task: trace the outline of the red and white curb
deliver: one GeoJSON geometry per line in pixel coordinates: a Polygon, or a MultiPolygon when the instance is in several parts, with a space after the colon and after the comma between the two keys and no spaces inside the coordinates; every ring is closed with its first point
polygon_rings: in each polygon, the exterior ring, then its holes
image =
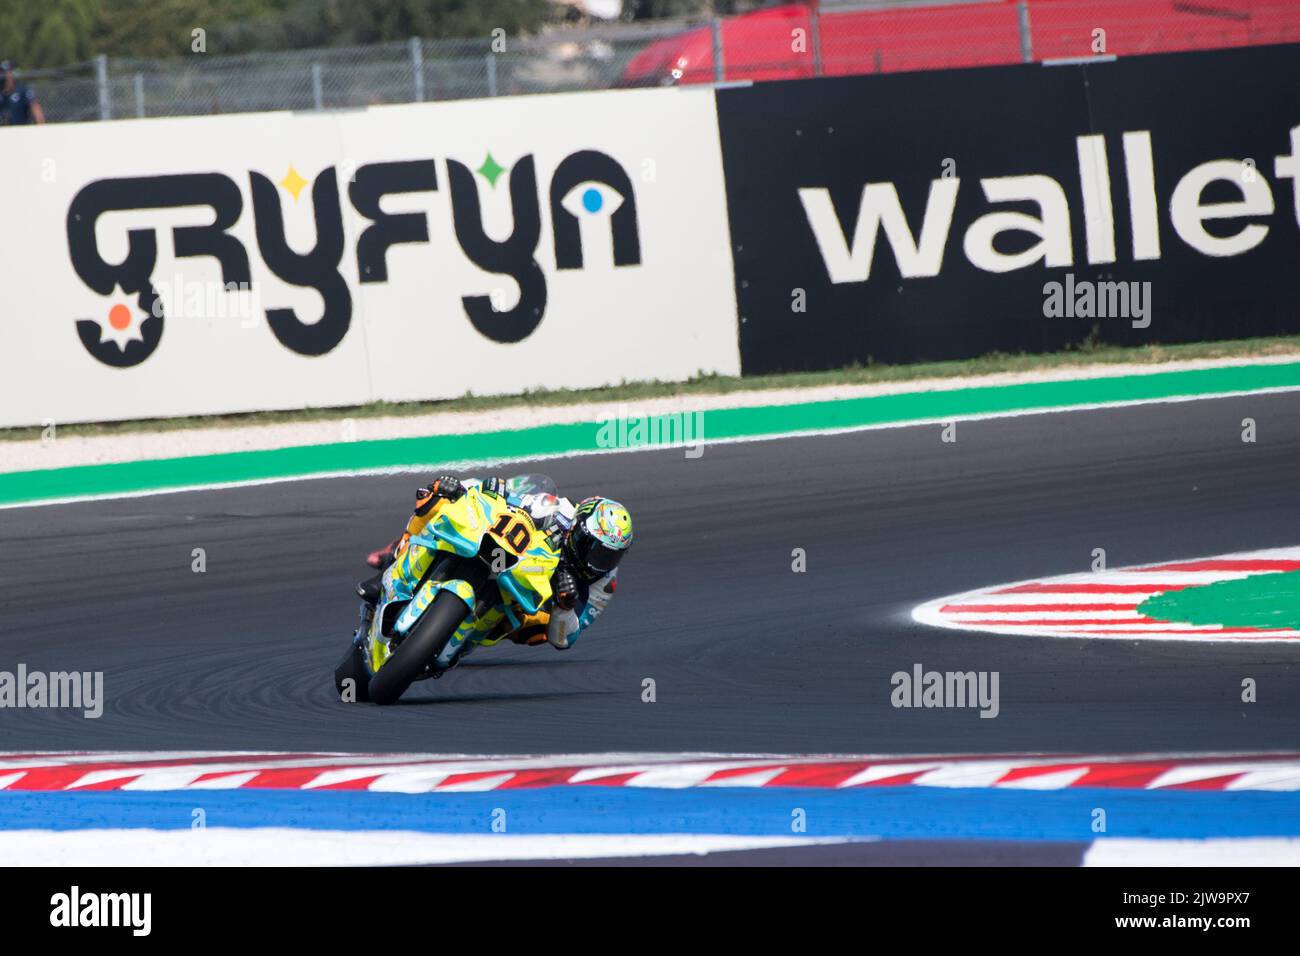
{"type": "Polygon", "coordinates": [[[932,626],[1013,635],[1202,641],[1294,641],[1300,638],[1300,631],[1292,629],[1201,625],[1152,618],[1139,613],[1138,606],[1147,599],[1166,592],[1252,576],[1300,570],[1300,548],[1292,547],[1028,580],[992,586],[932,600],[913,609],[913,620],[932,626]]]}
{"type": "Polygon", "coordinates": [[[790,787],[823,788],[924,787],[1053,790],[1086,787],[1145,790],[1300,791],[1300,753],[1246,755],[1030,756],[771,756],[614,754],[541,757],[467,757],[298,753],[200,753],[0,754],[0,792],[43,792],[221,790],[248,789],[308,791],[357,790],[403,793],[446,793],[581,785],[676,789],[699,787],[790,787]]]}

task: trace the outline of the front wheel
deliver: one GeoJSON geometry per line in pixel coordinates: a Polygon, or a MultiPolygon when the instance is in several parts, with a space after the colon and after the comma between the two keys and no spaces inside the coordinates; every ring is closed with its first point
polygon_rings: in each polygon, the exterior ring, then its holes
{"type": "Polygon", "coordinates": [[[361,647],[353,645],[335,669],[335,683],[340,699],[345,702],[366,702],[370,700],[369,691],[370,674],[366,668],[361,647]]]}
{"type": "Polygon", "coordinates": [[[374,703],[384,705],[393,703],[408,689],[410,685],[441,652],[470,611],[466,603],[452,591],[442,590],[397,649],[370,680],[369,696],[374,703]]]}

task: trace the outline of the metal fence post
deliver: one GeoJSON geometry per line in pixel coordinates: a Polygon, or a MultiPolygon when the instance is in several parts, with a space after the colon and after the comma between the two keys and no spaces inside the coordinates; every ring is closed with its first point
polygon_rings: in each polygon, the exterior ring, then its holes
{"type": "Polygon", "coordinates": [[[712,53],[714,69],[714,83],[724,83],[725,71],[722,31],[722,24],[720,19],[715,17],[711,21],[712,53]]]}
{"type": "Polygon", "coordinates": [[[138,71],[134,76],[134,86],[136,109],[136,116],[139,118],[145,118],[144,75],[138,71]]]}
{"type": "Polygon", "coordinates": [[[111,103],[108,82],[108,62],[106,54],[100,54],[95,58],[98,95],[98,102],[100,119],[105,121],[111,119],[111,103]]]}
{"type": "Polygon", "coordinates": [[[813,48],[814,66],[814,76],[823,76],[823,66],[820,24],[820,4],[819,0],[810,6],[810,29],[813,48]]]}
{"type": "Polygon", "coordinates": [[[1027,0],[1021,0],[1018,4],[1018,13],[1022,60],[1027,63],[1033,62],[1033,54],[1029,10],[1027,0]]]}
{"type": "Polygon", "coordinates": [[[488,95],[495,98],[498,94],[497,70],[496,65],[496,55],[492,52],[488,52],[487,57],[486,67],[488,87],[488,95]]]}
{"type": "Polygon", "coordinates": [[[409,44],[411,63],[414,79],[414,101],[423,102],[425,98],[425,90],[423,66],[422,41],[417,37],[410,37],[409,44]]]}
{"type": "Polygon", "coordinates": [[[321,64],[313,62],[311,72],[314,103],[316,110],[323,110],[323,94],[322,71],[321,64]]]}

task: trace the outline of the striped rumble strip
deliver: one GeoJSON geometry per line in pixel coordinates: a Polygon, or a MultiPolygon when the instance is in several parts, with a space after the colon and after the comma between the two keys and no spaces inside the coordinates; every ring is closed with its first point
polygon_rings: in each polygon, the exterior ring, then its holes
{"type": "Polygon", "coordinates": [[[913,609],[913,620],[932,626],[1015,635],[1206,641],[1292,641],[1300,638],[1300,630],[1287,627],[1268,628],[1189,623],[1148,616],[1138,609],[1143,602],[1158,595],[1219,582],[1300,570],[1300,548],[1293,547],[1191,560],[1081,573],[995,585],[930,601],[913,609]]]}
{"type": "Polygon", "coordinates": [[[1300,791],[1300,753],[1244,755],[1036,756],[777,756],[613,754],[542,757],[454,757],[426,755],[228,752],[230,753],[61,753],[0,754],[0,792],[58,792],[216,790],[372,791],[405,793],[462,792],[569,786],[681,789],[794,787],[835,789],[881,787],[983,788],[1043,790],[1092,787],[1133,790],[1300,791]]]}

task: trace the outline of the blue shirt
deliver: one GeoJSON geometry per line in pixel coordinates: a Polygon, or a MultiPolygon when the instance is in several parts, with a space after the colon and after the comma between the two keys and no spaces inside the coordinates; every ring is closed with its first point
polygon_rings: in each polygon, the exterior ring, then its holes
{"type": "Polygon", "coordinates": [[[32,113],[32,106],[36,100],[35,95],[31,89],[22,84],[15,83],[13,89],[7,94],[0,94],[0,126],[11,125],[25,125],[33,122],[32,113]]]}

